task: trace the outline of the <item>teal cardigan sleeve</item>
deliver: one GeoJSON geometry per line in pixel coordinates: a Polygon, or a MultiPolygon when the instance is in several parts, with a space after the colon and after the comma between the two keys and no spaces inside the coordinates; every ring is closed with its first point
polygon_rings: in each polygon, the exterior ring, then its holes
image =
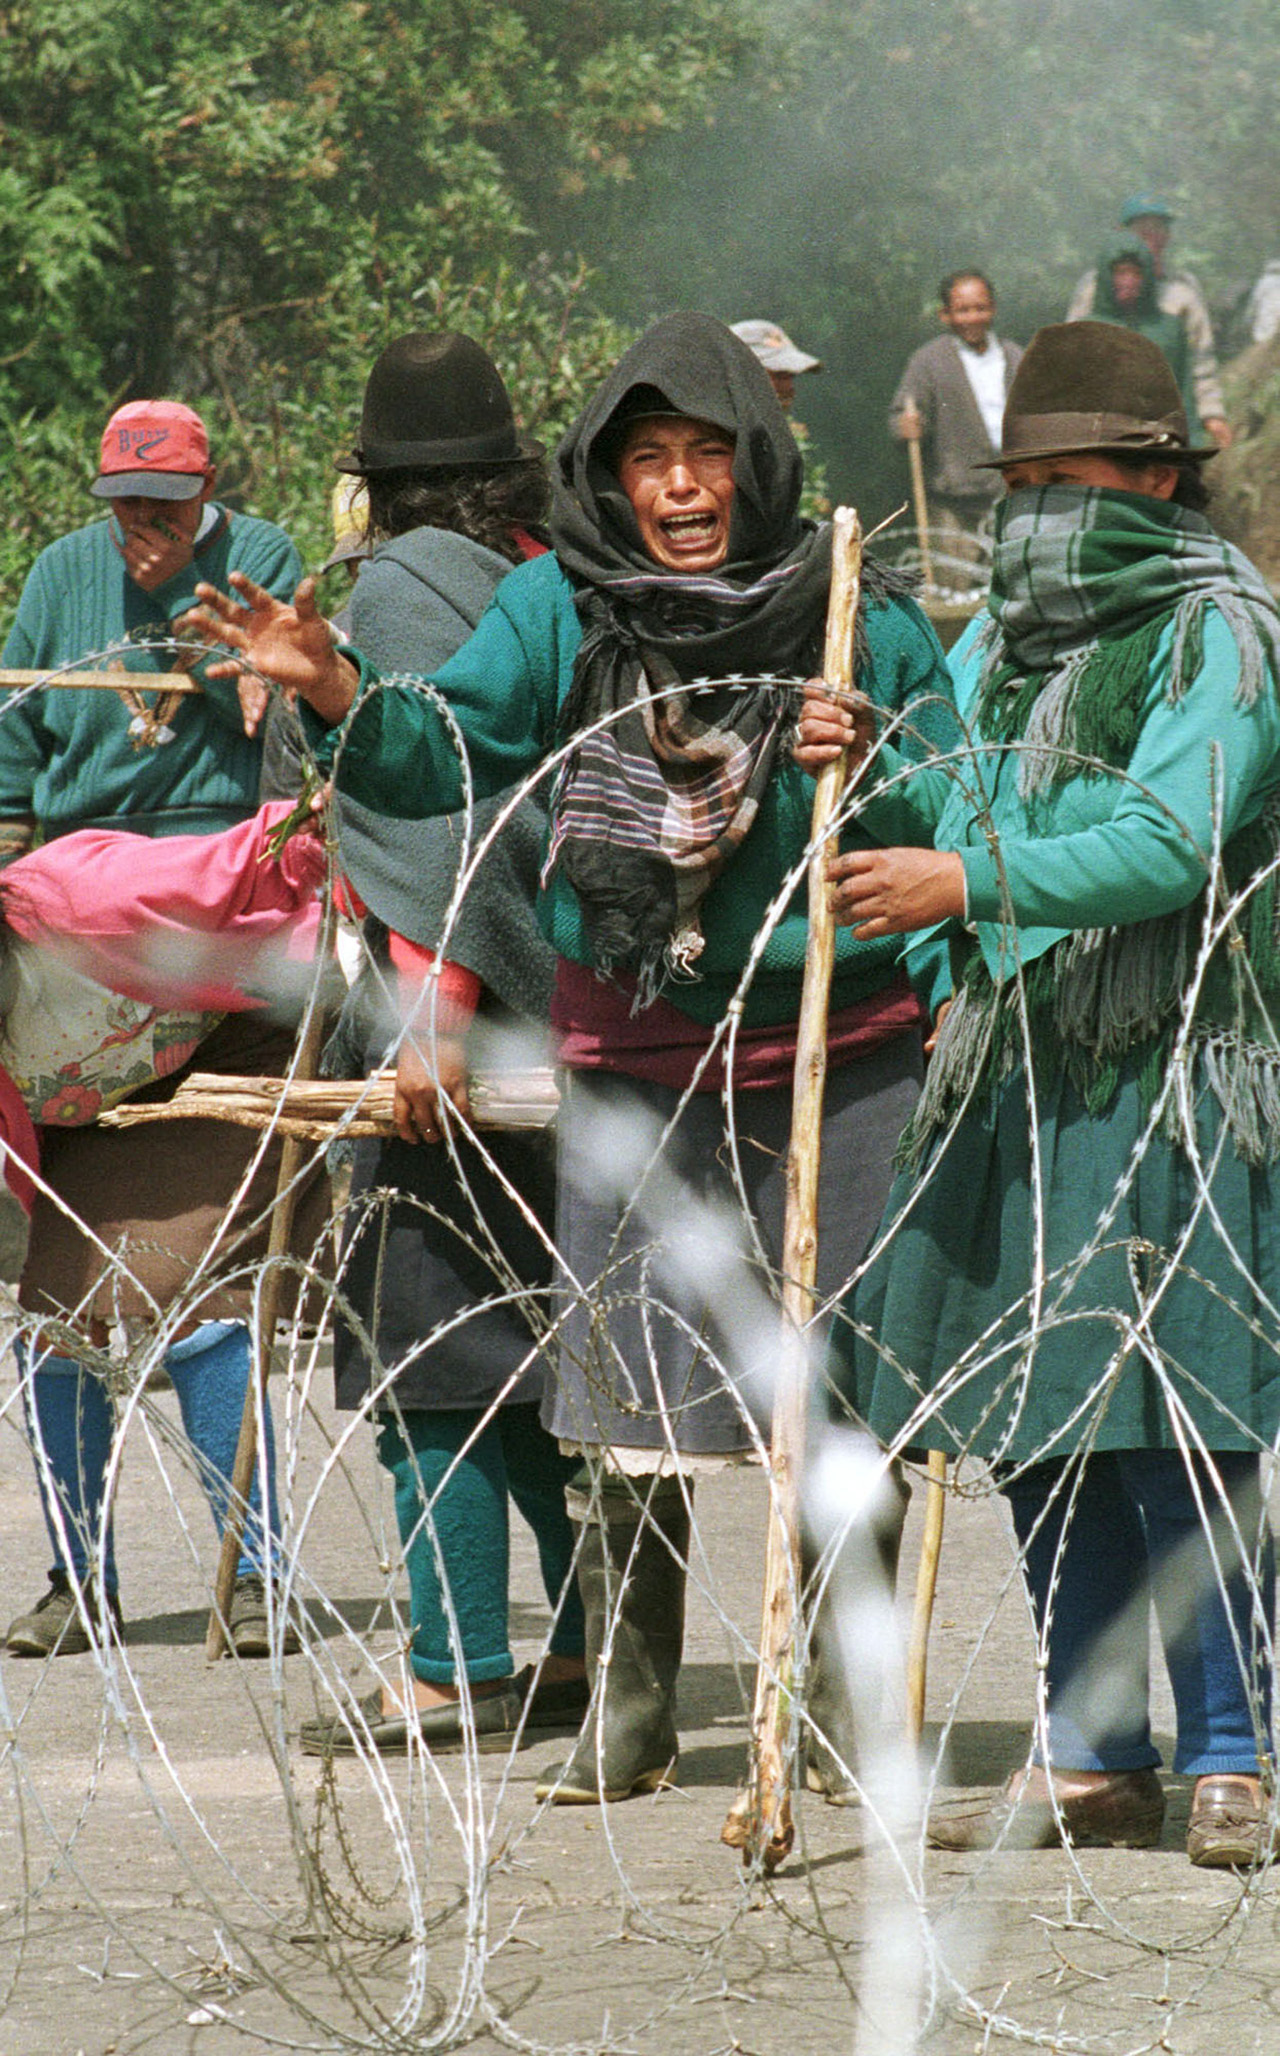
{"type": "MultiPolygon", "coordinates": [[[[1126,772],[1073,781],[1053,799],[1049,832],[1030,835],[1020,819],[996,817],[997,837],[969,843],[962,850],[970,920],[995,924],[1011,917],[1020,928],[1067,929],[1129,923],[1187,906],[1205,884],[1219,814],[1223,839],[1259,815],[1266,797],[1280,782],[1280,702],[1272,682],[1250,707],[1237,699],[1239,669],[1234,640],[1221,616],[1209,614],[1201,672],[1183,697],[1173,701],[1166,692],[1164,662],[1158,657],[1143,728],[1126,772]]],[[[1012,764],[1001,783],[1012,783],[1012,764]]]]}
{"type": "Polygon", "coordinates": [[[884,846],[932,846],[937,826],[952,786],[953,774],[946,763],[911,764],[890,742],[879,743],[862,776],[855,800],[857,816],[863,828],[884,846]]]}
{"type": "MultiPolygon", "coordinates": [[[[562,650],[567,642],[563,600],[569,590],[552,559],[541,558],[512,572],[503,582],[468,642],[427,680],[448,703],[465,742],[475,799],[505,791],[533,771],[554,745],[562,650]]],[[[421,818],[455,811],[466,802],[462,763],[449,722],[431,696],[412,683],[382,684],[374,667],[355,650],[347,652],[360,668],[360,691],[354,709],[340,728],[328,729],[306,710],[303,719],[322,767],[332,766],[340,790],[363,805],[398,818],[421,818]]],[[[577,627],[569,598],[569,623],[577,627]]]]}

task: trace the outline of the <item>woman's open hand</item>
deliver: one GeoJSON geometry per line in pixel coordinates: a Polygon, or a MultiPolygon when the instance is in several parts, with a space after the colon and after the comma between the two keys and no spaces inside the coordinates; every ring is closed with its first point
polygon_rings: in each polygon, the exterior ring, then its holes
{"type": "Polygon", "coordinates": [[[905,847],[849,852],[828,862],[829,904],[837,925],[852,927],[859,940],[922,929],[949,918],[963,918],[965,907],[965,882],[962,860],[958,853],[905,847]]]}
{"type": "Polygon", "coordinates": [[[873,704],[862,694],[854,693],[833,697],[833,689],[821,678],[807,680],[803,688],[804,698],[793,754],[798,766],[815,776],[844,751],[848,751],[851,771],[865,760],[876,738],[873,704]]]}
{"type": "MultiPolygon", "coordinates": [[[[182,627],[241,654],[260,673],[288,691],[299,693],[330,725],[342,721],[354,701],[359,676],[354,666],[336,651],[329,624],[316,608],[314,579],[303,579],[289,607],[238,571],[228,574],[236,598],[203,583],[195,588],[201,604],[183,617],[182,627]]],[[[241,698],[247,734],[255,732],[265,701],[242,685],[241,698]]],[[[209,676],[244,679],[244,666],[233,657],[208,665],[209,676]]]]}

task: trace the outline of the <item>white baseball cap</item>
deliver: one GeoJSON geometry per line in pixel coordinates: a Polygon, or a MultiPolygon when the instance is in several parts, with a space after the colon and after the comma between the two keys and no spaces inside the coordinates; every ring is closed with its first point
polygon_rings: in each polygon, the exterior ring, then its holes
{"type": "Polygon", "coordinates": [[[747,320],[730,325],[733,333],[753,351],[766,370],[796,374],[821,370],[821,360],[800,350],[780,326],[767,320],[747,320]]]}

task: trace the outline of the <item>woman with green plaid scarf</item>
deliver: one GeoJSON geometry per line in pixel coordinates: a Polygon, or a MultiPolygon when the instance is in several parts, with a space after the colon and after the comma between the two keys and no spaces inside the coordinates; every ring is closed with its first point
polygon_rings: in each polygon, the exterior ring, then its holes
{"type": "MultiPolygon", "coordinates": [[[[1205,491],[1175,382],[1154,343],[1118,328],[1086,322],[1044,329],[1030,346],[1007,402],[990,610],[952,657],[969,742],[944,765],[913,770],[882,745],[852,805],[887,847],[838,857],[830,871],[836,915],[862,938],[945,928],[954,990],[922,1098],[904,1136],[882,1235],[836,1336],[837,1382],[888,1447],[984,1460],[1009,1500],[1042,1645],[1046,1696],[1030,1761],[992,1801],[931,1818],[933,1842],[954,1849],[1081,1842],[1142,1847],[1159,1841],[1165,1806],[1148,1719],[1147,1612],[1153,1596],[1178,1712],[1175,1770],[1196,1776],[1187,1848],[1195,1864],[1251,1866],[1274,1853],[1270,1715],[1274,1572],[1259,1467],[1280,1426],[1280,1185],[1280,938],[1274,885],[1280,858],[1280,614],[1260,576],[1204,519],[1205,491]]],[[[801,758],[813,769],[852,736],[866,755],[868,723],[815,696],[801,725],[801,758]]]]}

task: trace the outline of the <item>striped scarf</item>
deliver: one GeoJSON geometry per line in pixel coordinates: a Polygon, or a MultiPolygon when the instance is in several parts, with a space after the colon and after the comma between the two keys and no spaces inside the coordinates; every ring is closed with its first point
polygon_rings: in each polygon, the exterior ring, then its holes
{"type": "Polygon", "coordinates": [[[700,614],[737,614],[749,620],[790,565],[773,569],[749,589],[705,576],[683,580],[667,573],[624,611],[599,592],[578,595],[585,631],[575,667],[575,687],[562,710],[561,733],[582,737],[563,765],[551,805],[553,829],[543,873],[544,885],[558,863],[583,907],[595,968],[604,977],[624,968],[636,974],[638,1007],[650,1003],[667,977],[692,977],[704,945],[699,905],[749,833],[774,766],[781,734],[794,713],[792,682],[767,678],[682,683],[670,659],[643,635],[646,613],[696,604],[700,614]]]}

